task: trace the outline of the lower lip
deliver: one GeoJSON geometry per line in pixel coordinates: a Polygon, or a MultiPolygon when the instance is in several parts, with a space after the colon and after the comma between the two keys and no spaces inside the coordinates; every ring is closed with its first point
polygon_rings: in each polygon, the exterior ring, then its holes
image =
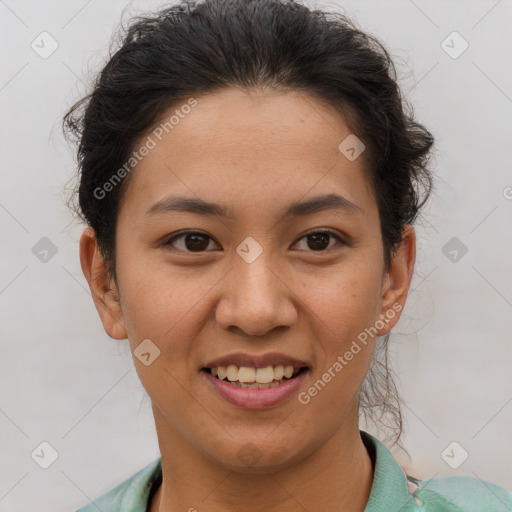
{"type": "Polygon", "coordinates": [[[222,398],[233,405],[242,408],[256,410],[263,409],[280,404],[298,392],[300,386],[307,375],[308,371],[303,371],[294,378],[284,381],[277,386],[271,388],[261,389],[254,389],[237,387],[215,377],[208,372],[202,370],[201,372],[206,380],[222,398]]]}

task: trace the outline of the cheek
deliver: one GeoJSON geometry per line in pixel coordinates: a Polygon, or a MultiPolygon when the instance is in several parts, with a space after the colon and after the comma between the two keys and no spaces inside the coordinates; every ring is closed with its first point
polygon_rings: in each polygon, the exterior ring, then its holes
{"type": "Polygon", "coordinates": [[[381,276],[377,270],[378,266],[370,261],[366,263],[362,261],[347,264],[335,269],[321,279],[310,280],[307,288],[303,287],[303,295],[309,306],[323,323],[326,329],[330,328],[331,332],[335,333],[340,342],[347,339],[348,335],[356,335],[366,327],[373,324],[378,317],[380,308],[381,288],[381,276]]]}
{"type": "MultiPolygon", "coordinates": [[[[308,296],[308,306],[315,314],[310,316],[310,320],[314,322],[315,338],[319,345],[316,376],[320,378],[330,391],[322,391],[324,407],[327,403],[335,404],[350,398],[359,387],[367,372],[371,359],[375,338],[372,329],[379,317],[380,305],[380,275],[375,269],[379,266],[366,265],[361,261],[345,267],[342,272],[333,273],[330,279],[317,282],[315,286],[310,286],[308,296]]],[[[319,392],[323,384],[319,383],[319,392]]]]}
{"type": "Polygon", "coordinates": [[[119,282],[122,283],[123,315],[132,351],[144,339],[149,338],[172,360],[182,358],[201,327],[201,322],[195,320],[203,311],[208,294],[219,280],[218,276],[192,268],[176,268],[161,264],[153,267],[142,258],[134,259],[119,266],[119,282]]]}

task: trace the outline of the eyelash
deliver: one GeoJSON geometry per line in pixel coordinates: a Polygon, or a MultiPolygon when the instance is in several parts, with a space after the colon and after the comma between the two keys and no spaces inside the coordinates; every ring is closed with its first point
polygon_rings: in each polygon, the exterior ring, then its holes
{"type": "MultiPolygon", "coordinates": [[[[342,246],[346,244],[344,240],[335,232],[326,228],[325,230],[317,230],[306,233],[300,238],[298,239],[296,243],[306,237],[311,235],[318,234],[327,234],[337,240],[338,244],[342,246]]],[[[162,244],[165,247],[169,247],[174,242],[179,239],[183,238],[187,235],[195,234],[202,235],[206,237],[210,238],[210,240],[215,240],[205,233],[197,231],[185,231],[175,235],[162,244]]],[[[195,251],[183,250],[183,252],[194,254],[199,254],[210,251],[195,251]]],[[[331,248],[316,251],[310,250],[305,252],[312,252],[319,253],[326,252],[334,248],[332,246],[331,248]]]]}

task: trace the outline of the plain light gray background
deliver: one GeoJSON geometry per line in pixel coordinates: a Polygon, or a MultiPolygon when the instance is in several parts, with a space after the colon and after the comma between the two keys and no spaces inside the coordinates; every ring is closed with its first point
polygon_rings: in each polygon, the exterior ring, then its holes
{"type": "MultiPolygon", "coordinates": [[[[1,166],[0,219],[2,234],[0,289],[1,326],[0,465],[0,512],[72,511],[103,494],[159,456],[150,403],[136,375],[127,341],[112,341],[103,330],[80,267],[77,242],[84,227],[73,221],[65,206],[65,185],[75,172],[74,154],[63,139],[59,123],[64,112],[85,90],[88,75],[101,67],[113,30],[120,20],[162,5],[156,1],[0,1],[1,64],[0,77],[0,122],[1,166]],[[56,461],[45,470],[30,456],[45,440],[59,453],[56,461]],[[30,45],[45,30],[59,45],[53,54],[43,59],[30,45]],[[43,237],[50,239],[57,252],[44,263],[32,252],[43,237]]],[[[392,451],[406,470],[421,478],[440,475],[469,474],[512,489],[512,380],[509,373],[512,359],[512,272],[510,262],[512,243],[512,66],[512,1],[360,1],[317,3],[320,8],[343,11],[356,19],[361,27],[380,38],[395,58],[403,91],[414,106],[416,115],[437,137],[434,165],[438,186],[418,227],[418,261],[408,305],[392,337],[392,353],[402,395],[407,403],[403,441],[411,457],[396,449],[392,451]],[[447,453],[457,462],[467,450],[468,459],[455,470],[444,461],[441,453],[453,442],[447,453]]]]}

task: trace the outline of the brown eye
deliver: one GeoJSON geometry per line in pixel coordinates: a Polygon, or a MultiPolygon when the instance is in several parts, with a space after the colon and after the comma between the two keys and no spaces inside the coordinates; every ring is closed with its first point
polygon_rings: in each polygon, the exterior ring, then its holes
{"type": "Polygon", "coordinates": [[[339,245],[344,245],[344,241],[335,233],[329,230],[322,231],[311,232],[303,236],[300,240],[307,239],[307,248],[311,251],[322,252],[333,247],[329,247],[331,240],[335,238],[339,245]]]}
{"type": "Polygon", "coordinates": [[[329,244],[330,240],[330,235],[325,233],[315,233],[307,236],[308,242],[308,247],[314,250],[321,250],[327,248],[329,244]]]}
{"type": "Polygon", "coordinates": [[[184,232],[173,237],[163,244],[165,246],[172,246],[176,241],[181,240],[182,242],[181,247],[178,247],[178,250],[182,250],[186,252],[203,252],[208,246],[210,241],[214,239],[205,234],[200,232],[184,232]]]}

